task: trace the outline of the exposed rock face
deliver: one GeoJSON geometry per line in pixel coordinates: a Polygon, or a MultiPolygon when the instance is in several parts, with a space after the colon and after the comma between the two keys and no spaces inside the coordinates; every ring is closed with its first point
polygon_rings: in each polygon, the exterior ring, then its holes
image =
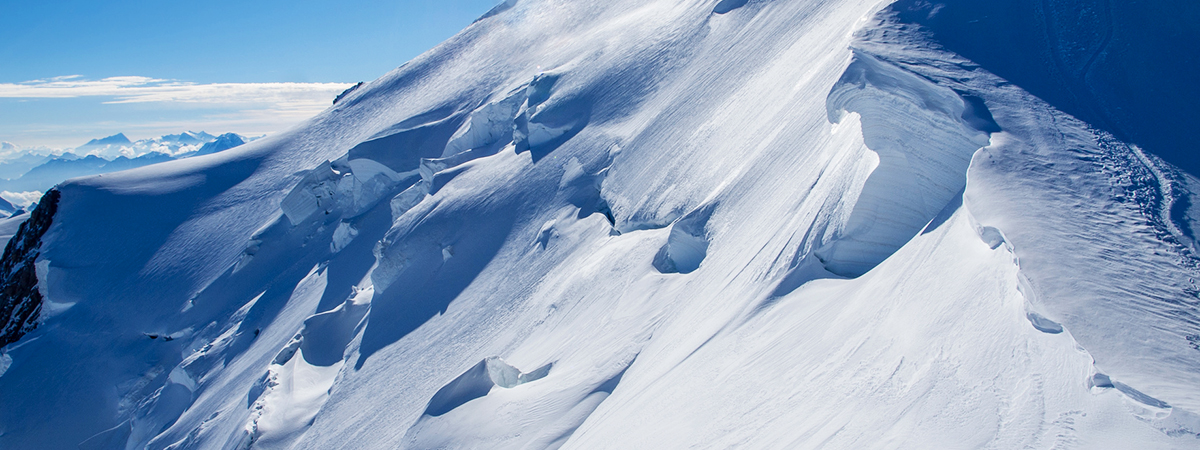
{"type": "Polygon", "coordinates": [[[360,81],[353,86],[347,89],[335,97],[332,104],[336,105],[340,101],[346,96],[360,87],[365,83],[360,81]]]}
{"type": "Polygon", "coordinates": [[[0,323],[0,347],[13,343],[37,326],[37,320],[42,307],[42,296],[38,289],[35,262],[40,254],[41,238],[50,227],[61,193],[53,189],[45,194],[27,221],[21,224],[16,234],[8,243],[0,260],[0,323]]]}

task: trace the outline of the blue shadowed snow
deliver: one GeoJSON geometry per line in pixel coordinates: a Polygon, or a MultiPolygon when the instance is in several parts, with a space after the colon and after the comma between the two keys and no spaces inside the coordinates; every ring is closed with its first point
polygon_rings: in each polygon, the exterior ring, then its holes
{"type": "Polygon", "coordinates": [[[1117,137],[1140,146],[1192,174],[1200,174],[1200,160],[1195,153],[1195,125],[1200,119],[1200,92],[1195,71],[1200,62],[1200,2],[1126,2],[1107,0],[1026,0],[996,1],[954,0],[932,3],[921,0],[900,0],[891,6],[902,21],[921,25],[933,34],[934,40],[1059,109],[1117,137]]]}
{"type": "Polygon", "coordinates": [[[372,303],[372,314],[364,331],[360,355],[355,368],[360,368],[376,351],[399,340],[436,315],[444,313],[452,301],[471,284],[497,253],[511,230],[521,206],[517,199],[509,198],[507,202],[470,205],[460,211],[441,211],[437,216],[421,217],[412,228],[403,230],[412,244],[392,252],[403,266],[388,287],[378,292],[372,303]],[[466,223],[458,219],[464,216],[480,218],[466,223]],[[448,259],[444,250],[451,255],[448,259]]]}

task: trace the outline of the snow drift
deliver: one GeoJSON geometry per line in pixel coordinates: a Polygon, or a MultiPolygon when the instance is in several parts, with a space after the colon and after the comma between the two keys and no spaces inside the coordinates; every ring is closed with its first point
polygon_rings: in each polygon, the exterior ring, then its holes
{"type": "MultiPolygon", "coordinates": [[[[3,267],[33,264],[41,312],[0,355],[0,446],[7,448],[673,448],[677,447],[858,448],[1190,448],[1200,443],[1200,308],[1194,228],[1199,180],[1087,116],[1066,110],[945,46],[950,39],[917,22],[936,19],[939,6],[919,2],[835,1],[618,1],[589,3],[507,1],[447,42],[379,79],[345,92],[330,109],[293,130],[223,152],[62,183],[48,229],[24,227],[7,250],[3,267]]],[[[1138,103],[1139,99],[1096,90],[1106,104],[1138,103]]],[[[25,301],[4,291],[3,305],[25,301]]]]}

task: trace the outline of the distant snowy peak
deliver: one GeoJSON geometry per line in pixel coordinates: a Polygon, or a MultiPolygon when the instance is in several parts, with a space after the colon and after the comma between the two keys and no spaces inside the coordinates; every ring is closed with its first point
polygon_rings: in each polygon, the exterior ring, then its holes
{"type": "Polygon", "coordinates": [[[168,142],[184,144],[204,144],[212,141],[217,138],[203,131],[199,132],[193,132],[190,131],[174,135],[165,135],[158,139],[162,142],[168,142]]]}
{"type": "Polygon", "coordinates": [[[99,147],[113,145],[129,145],[133,143],[122,133],[119,133],[114,135],[103,138],[91,140],[77,149],[81,149],[91,147],[99,147]]]}
{"type": "Polygon", "coordinates": [[[239,146],[248,142],[248,138],[234,133],[225,133],[206,143],[197,150],[196,155],[203,155],[215,153],[239,146]]]}

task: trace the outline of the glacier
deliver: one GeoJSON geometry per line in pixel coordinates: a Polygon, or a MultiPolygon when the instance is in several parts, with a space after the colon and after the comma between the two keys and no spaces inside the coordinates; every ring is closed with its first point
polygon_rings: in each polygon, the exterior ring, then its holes
{"type": "MultiPolygon", "coordinates": [[[[1081,15],[1096,26],[1054,27],[1055,39],[1029,41],[1061,64],[1047,75],[1003,64],[1028,47],[973,46],[959,19],[996,12],[968,1],[788,0],[674,0],[587,2],[508,0],[448,41],[376,80],[348,90],[327,110],[291,130],[216,153],[61,182],[14,232],[0,264],[0,448],[165,449],[488,448],[1192,448],[1200,445],[1200,260],[1195,235],[1200,179],[1185,170],[1182,134],[1147,135],[1148,118],[1124,114],[1156,105],[1171,123],[1200,115],[1118,88],[1145,82],[1104,72],[1126,57],[1094,35],[1113,14],[1081,15]],[[1046,90],[1067,85],[1069,99],[1046,90]]],[[[1054,1],[1052,11],[1100,11],[1096,1],[1054,1]]],[[[1159,30],[1125,21],[1120,36],[1153,35],[1159,30]]]]}

